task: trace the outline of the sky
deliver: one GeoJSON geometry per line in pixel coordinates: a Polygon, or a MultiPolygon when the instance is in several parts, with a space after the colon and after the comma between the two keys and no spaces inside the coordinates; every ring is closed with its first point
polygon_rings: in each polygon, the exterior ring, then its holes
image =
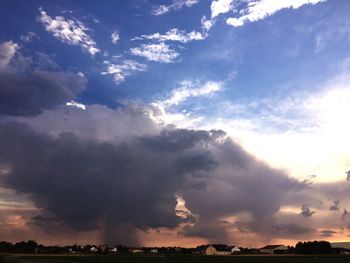
{"type": "Polygon", "coordinates": [[[346,0],[218,0],[42,1],[2,0],[0,7],[0,240],[15,241],[33,239],[45,244],[101,243],[155,246],[193,246],[210,243],[222,243],[250,247],[280,243],[292,245],[301,240],[349,241],[350,236],[350,125],[348,120],[350,95],[350,3],[346,0]]]}

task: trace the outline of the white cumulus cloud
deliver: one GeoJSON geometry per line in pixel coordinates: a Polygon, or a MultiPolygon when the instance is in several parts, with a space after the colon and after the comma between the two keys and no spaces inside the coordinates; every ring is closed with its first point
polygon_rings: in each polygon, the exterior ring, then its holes
{"type": "Polygon", "coordinates": [[[0,43],[0,69],[3,68],[4,68],[9,64],[17,49],[19,48],[18,44],[15,43],[11,41],[7,41],[7,42],[0,43]]]}
{"type": "Polygon", "coordinates": [[[139,47],[131,48],[130,50],[133,55],[143,57],[151,61],[161,62],[164,63],[168,63],[175,62],[175,60],[180,54],[174,50],[173,50],[166,44],[162,42],[163,43],[155,44],[143,44],[139,47]]]}
{"type": "Polygon", "coordinates": [[[120,38],[119,33],[118,35],[118,31],[117,33],[116,31],[112,33],[111,36],[111,40],[113,44],[116,44],[120,38]]]}
{"type": "Polygon", "coordinates": [[[163,15],[171,11],[175,11],[179,10],[183,7],[190,7],[198,3],[200,1],[196,0],[173,0],[173,2],[169,5],[161,5],[154,7],[151,13],[153,14],[151,15],[157,15],[155,16],[163,15]]]}
{"type": "Polygon", "coordinates": [[[119,84],[123,82],[127,76],[131,75],[134,72],[139,72],[146,71],[147,67],[145,64],[142,64],[132,60],[124,60],[117,64],[110,63],[109,61],[104,61],[104,64],[108,65],[107,66],[107,70],[101,73],[104,75],[113,75],[115,83],[119,84]]]}
{"type": "Polygon", "coordinates": [[[46,31],[52,33],[56,38],[65,43],[76,46],[79,46],[93,56],[100,51],[96,43],[87,32],[90,30],[80,21],[76,19],[66,19],[62,16],[57,16],[54,18],[50,17],[46,12],[46,11],[40,8],[40,15],[38,19],[45,27],[46,31]]]}
{"type": "Polygon", "coordinates": [[[76,102],[77,101],[72,100],[68,102],[66,102],[66,106],[68,106],[75,107],[79,109],[86,110],[86,106],[84,104],[76,102]]]}
{"type": "Polygon", "coordinates": [[[229,12],[232,9],[233,5],[233,0],[213,0],[211,4],[211,18],[214,18],[221,14],[229,12]]]}
{"type": "Polygon", "coordinates": [[[248,2],[246,8],[239,10],[238,14],[242,14],[241,16],[228,18],[226,21],[229,25],[236,27],[244,25],[247,22],[255,22],[264,18],[272,15],[282,9],[289,8],[297,9],[304,5],[310,4],[314,5],[318,3],[326,1],[327,0],[282,0],[284,1],[278,0],[261,0],[257,1],[248,2]]]}

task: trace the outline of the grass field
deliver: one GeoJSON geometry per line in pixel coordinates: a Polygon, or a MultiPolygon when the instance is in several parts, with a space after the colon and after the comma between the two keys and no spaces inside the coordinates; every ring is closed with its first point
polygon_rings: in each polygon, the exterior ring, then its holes
{"type": "Polygon", "coordinates": [[[317,262],[324,263],[350,263],[350,256],[340,256],[336,255],[332,256],[203,256],[181,255],[165,256],[159,255],[155,256],[139,255],[97,255],[89,256],[83,255],[80,256],[76,255],[72,256],[60,255],[3,255],[0,261],[2,263],[96,263],[172,263],[212,263],[210,262],[227,263],[231,262],[234,263],[291,263],[295,262],[302,263],[313,263],[317,262]]]}

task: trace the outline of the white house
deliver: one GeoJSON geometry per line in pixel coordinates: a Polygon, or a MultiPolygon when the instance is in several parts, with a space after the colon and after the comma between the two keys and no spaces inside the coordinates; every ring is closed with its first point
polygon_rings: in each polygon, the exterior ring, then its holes
{"type": "Polygon", "coordinates": [[[93,246],[90,248],[91,253],[92,252],[97,252],[98,251],[97,247],[93,246]]]}
{"type": "Polygon", "coordinates": [[[207,255],[231,255],[231,251],[230,247],[229,247],[225,245],[208,245],[204,252],[207,255]]]}
{"type": "Polygon", "coordinates": [[[283,245],[269,245],[265,246],[259,249],[260,251],[260,253],[267,254],[273,254],[277,252],[275,251],[284,251],[288,250],[288,247],[287,247],[283,245]]]}
{"type": "Polygon", "coordinates": [[[231,249],[231,253],[233,254],[237,254],[237,253],[241,252],[240,248],[239,248],[235,246],[234,245],[231,249]]]}

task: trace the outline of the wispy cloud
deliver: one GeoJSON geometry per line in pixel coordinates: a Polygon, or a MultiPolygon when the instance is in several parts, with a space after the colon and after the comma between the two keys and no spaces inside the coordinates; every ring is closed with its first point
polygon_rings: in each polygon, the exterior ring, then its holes
{"type": "Polygon", "coordinates": [[[187,80],[186,81],[182,81],[179,88],[174,89],[171,93],[169,98],[163,101],[162,102],[163,105],[169,107],[167,106],[177,105],[191,97],[208,96],[210,96],[216,93],[222,89],[222,84],[219,82],[215,82],[211,81],[204,83],[206,84],[199,85],[193,81],[187,80]]]}
{"type": "Polygon", "coordinates": [[[141,35],[143,36],[133,38],[132,40],[145,40],[145,39],[149,40],[153,40],[162,42],[167,41],[174,41],[178,42],[185,43],[196,40],[204,40],[207,36],[201,32],[193,31],[186,33],[185,30],[180,30],[176,28],[173,28],[168,31],[164,34],[157,33],[146,35],[141,35]]]}
{"type": "Polygon", "coordinates": [[[100,51],[96,43],[88,33],[89,29],[80,21],[76,19],[67,19],[62,16],[57,16],[53,18],[48,15],[44,9],[40,8],[40,15],[38,19],[45,27],[46,31],[52,33],[55,37],[61,41],[70,45],[79,46],[88,53],[93,56],[100,51]]]}
{"type": "Polygon", "coordinates": [[[101,74],[106,75],[113,75],[115,83],[119,84],[126,80],[124,79],[128,76],[135,72],[139,72],[146,71],[147,67],[145,64],[142,64],[137,62],[133,60],[124,60],[117,64],[112,63],[108,61],[104,61],[104,64],[108,65],[107,66],[107,70],[101,73],[101,74]]]}
{"type": "Polygon", "coordinates": [[[279,11],[286,8],[290,8],[297,9],[305,5],[310,4],[314,5],[321,2],[325,2],[327,0],[286,0],[282,1],[268,0],[260,0],[256,1],[248,1],[246,7],[242,9],[238,10],[239,17],[231,17],[226,20],[227,24],[236,27],[244,25],[247,22],[255,22],[259,20],[263,19],[274,14],[279,11]]]}
{"type": "Polygon", "coordinates": [[[151,15],[157,15],[155,16],[163,15],[171,11],[175,11],[179,10],[184,7],[190,7],[198,3],[200,1],[196,0],[173,0],[173,2],[169,5],[160,5],[153,8],[151,13],[153,14],[151,15]]]}
{"type": "Polygon", "coordinates": [[[120,37],[117,31],[114,31],[111,35],[111,40],[113,44],[115,44],[119,41],[120,37]]]}
{"type": "Polygon", "coordinates": [[[143,57],[151,61],[161,62],[162,63],[168,63],[175,62],[175,60],[180,54],[174,50],[173,50],[166,44],[162,42],[163,43],[155,44],[143,44],[139,47],[131,48],[130,50],[132,55],[143,57]]]}
{"type": "Polygon", "coordinates": [[[21,41],[26,42],[31,42],[36,39],[40,40],[40,39],[37,34],[34,34],[36,33],[29,31],[31,32],[29,32],[25,35],[21,35],[20,37],[21,41]]]}

